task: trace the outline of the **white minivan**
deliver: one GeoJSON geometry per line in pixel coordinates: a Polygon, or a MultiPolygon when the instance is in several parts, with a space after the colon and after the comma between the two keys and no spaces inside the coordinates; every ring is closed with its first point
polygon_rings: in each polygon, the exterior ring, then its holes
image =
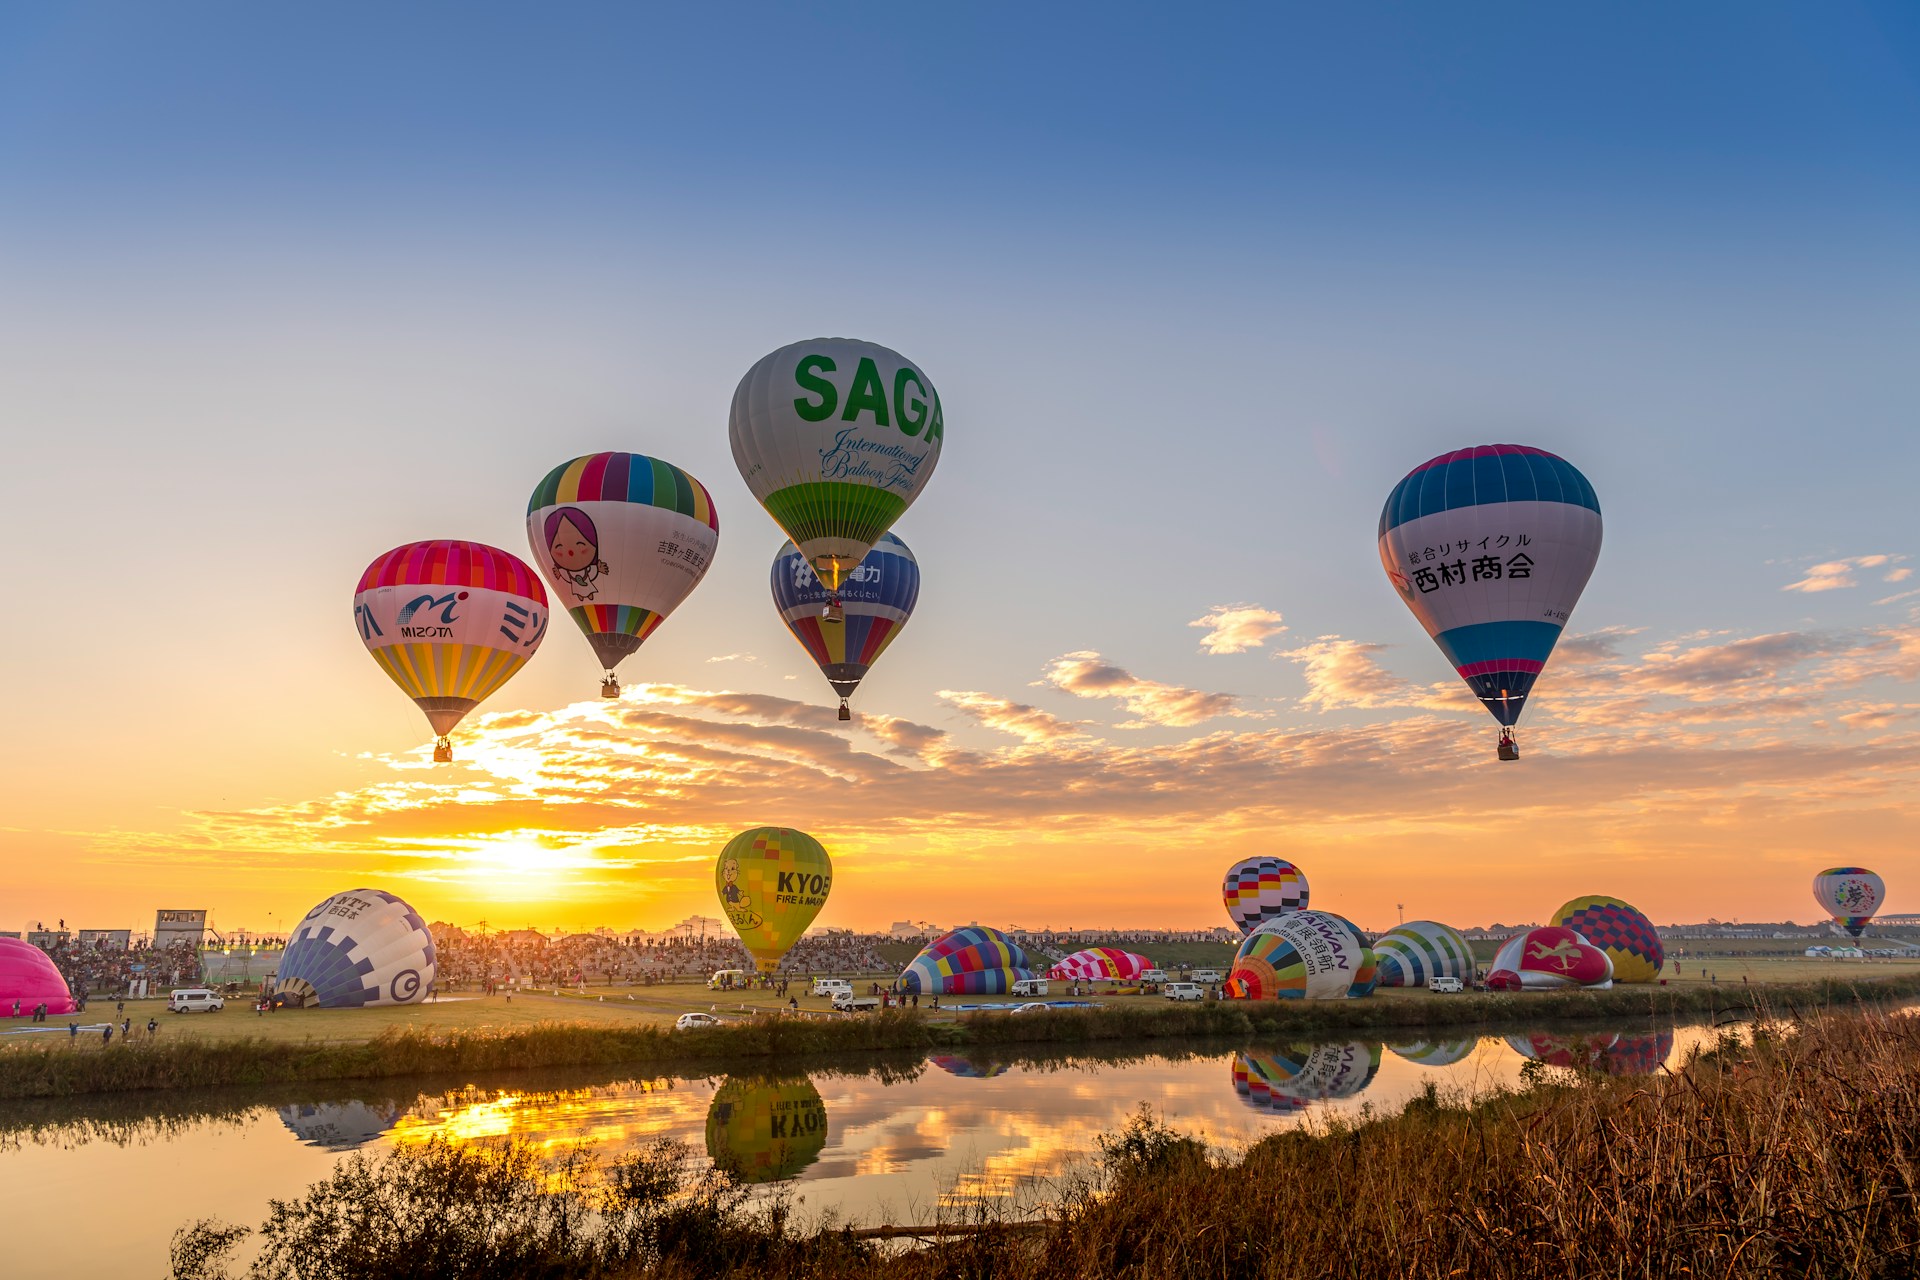
{"type": "Polygon", "coordinates": [[[1163,995],[1169,1000],[1188,1001],[1204,1000],[1205,996],[1204,990],[1199,984],[1190,982],[1173,982],[1166,985],[1163,995]]]}
{"type": "Polygon", "coordinates": [[[839,997],[852,995],[852,986],[849,980],[826,978],[817,978],[812,984],[809,994],[813,996],[839,997]]]}
{"type": "Polygon", "coordinates": [[[1016,996],[1044,996],[1048,994],[1049,986],[1049,979],[1043,978],[1033,978],[1014,982],[1010,989],[1010,994],[1016,996]]]}
{"type": "Polygon", "coordinates": [[[224,1006],[224,1001],[218,993],[208,988],[174,990],[169,994],[167,1007],[170,1012],[177,1013],[220,1011],[224,1006]]]}
{"type": "Polygon", "coordinates": [[[1151,983],[1166,983],[1169,979],[1169,975],[1160,968],[1147,968],[1140,975],[1140,981],[1151,983]]]}
{"type": "Polygon", "coordinates": [[[1223,980],[1223,976],[1218,970],[1210,969],[1194,969],[1188,976],[1190,981],[1202,984],[1209,984],[1218,983],[1223,980]]]}
{"type": "Polygon", "coordinates": [[[1463,981],[1457,977],[1436,976],[1428,980],[1428,988],[1431,992],[1442,993],[1461,993],[1464,989],[1463,981]]]}

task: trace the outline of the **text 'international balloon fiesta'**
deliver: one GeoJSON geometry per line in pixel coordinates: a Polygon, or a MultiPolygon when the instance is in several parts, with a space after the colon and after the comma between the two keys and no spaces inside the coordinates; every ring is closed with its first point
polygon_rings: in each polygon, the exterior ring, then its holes
{"type": "Polygon", "coordinates": [[[322,901],[303,917],[290,936],[276,974],[276,992],[299,997],[302,1004],[324,1008],[344,1008],[407,1004],[422,1001],[434,985],[438,953],[425,921],[402,899],[385,891],[362,888],[336,894],[322,901]]]}
{"type": "Polygon", "coordinates": [[[758,1080],[729,1077],[717,1090],[709,1106],[705,1129],[705,1147],[715,1166],[750,1184],[793,1178],[818,1159],[829,1135],[825,1103],[810,1079],[758,1080]]]}
{"type": "Polygon", "coordinates": [[[1309,902],[1309,887],[1305,874],[1287,860],[1266,856],[1256,856],[1241,860],[1227,871],[1223,885],[1223,899],[1230,918],[1244,936],[1263,922],[1305,909],[1309,902]]]}
{"type": "MultiPolygon", "coordinates": [[[[877,344],[847,338],[821,338],[788,345],[764,357],[749,370],[736,389],[729,418],[729,435],[735,461],[748,487],[815,570],[827,591],[837,594],[880,539],[921,492],[937,465],[944,439],[944,417],[939,398],[926,374],[903,356],[877,344]]],[[[837,614],[837,601],[829,601],[829,614],[837,614]]]]}
{"type": "Polygon", "coordinates": [[[1571,929],[1550,926],[1528,930],[1505,941],[1497,952],[1488,973],[1488,987],[1498,990],[1536,990],[1569,987],[1610,987],[1612,980],[1612,965],[1605,952],[1585,941],[1571,929]]]}
{"type": "Polygon", "coordinates": [[[1464,936],[1449,926],[1434,921],[1412,921],[1400,925],[1379,936],[1373,944],[1378,963],[1378,985],[1384,987],[1423,987],[1434,977],[1453,977],[1469,983],[1474,978],[1475,964],[1471,949],[1464,936]]]}
{"type": "Polygon", "coordinates": [[[634,453],[604,452],[578,457],[553,469],[534,489],[527,506],[527,533],[532,553],[556,598],[583,632],[606,673],[602,693],[617,697],[616,666],[635,651],[700,582],[713,562],[719,537],[716,508],[706,488],[688,473],[668,463],[634,453]]]}
{"type": "Polygon", "coordinates": [[[1885,885],[1880,876],[1868,869],[1856,867],[1833,867],[1816,874],[1813,886],[1816,899],[1825,911],[1853,937],[1858,938],[1885,901],[1885,885]]]}
{"type": "Polygon", "coordinates": [[[851,719],[847,699],[911,617],[920,589],[919,567],[907,545],[892,533],[886,533],[843,583],[839,593],[843,617],[832,622],[823,615],[833,597],[792,542],[784,544],[772,563],[771,594],[784,622],[841,698],[840,720],[851,719]]]}
{"type": "Polygon", "coordinates": [[[1518,758],[1511,732],[1597,561],[1602,539],[1601,513],[1593,487],[1575,467],[1555,455],[1526,445],[1498,444],[1477,446],[1437,456],[1409,473],[1389,494],[1378,525],[1378,550],[1384,569],[1400,595],[1464,681],[1502,727],[1500,758],[1518,758]]]}
{"type": "Polygon", "coordinates": [[[907,992],[934,995],[1007,994],[1016,983],[1036,976],[1025,952],[997,929],[981,926],[969,926],[954,930],[931,943],[913,958],[901,975],[902,988],[907,992]]]}
{"type": "Polygon", "coordinates": [[[761,827],[737,834],[725,845],[715,865],[715,882],[722,909],[761,973],[774,973],[785,954],[799,940],[826,901],[832,885],[832,862],[825,848],[807,833],[787,828],[761,827]]]}
{"type": "Polygon", "coordinates": [[[38,1006],[44,1003],[50,1016],[74,1013],[77,1006],[65,979],[52,959],[39,947],[21,939],[0,937],[0,1017],[29,1017],[38,1006]]]}
{"type": "Polygon", "coordinates": [[[1256,928],[1241,944],[1226,985],[1229,993],[1239,999],[1342,999],[1369,994],[1375,985],[1375,954],[1355,927],[1332,913],[1308,910],[1273,919],[1256,928]]]}
{"type": "Polygon", "coordinates": [[[1649,983],[1657,980],[1664,962],[1664,949],[1654,925],[1644,914],[1622,900],[1604,895],[1589,895],[1566,902],[1551,917],[1550,924],[1574,930],[1583,940],[1606,952],[1611,963],[1614,981],[1622,983],[1649,983]]]}
{"type": "Polygon", "coordinates": [[[1111,948],[1097,947],[1080,950],[1065,957],[1049,968],[1048,977],[1067,981],[1138,981],[1146,970],[1153,967],[1148,957],[1111,948]]]}
{"type": "Polygon", "coordinates": [[[354,600],[355,622],[363,643],[388,676],[422,709],[437,737],[435,761],[452,759],[448,735],[466,714],[514,675],[539,647],[549,622],[546,591],[529,567],[508,553],[480,543],[442,539],[407,544],[381,555],[361,574],[354,600]]]}

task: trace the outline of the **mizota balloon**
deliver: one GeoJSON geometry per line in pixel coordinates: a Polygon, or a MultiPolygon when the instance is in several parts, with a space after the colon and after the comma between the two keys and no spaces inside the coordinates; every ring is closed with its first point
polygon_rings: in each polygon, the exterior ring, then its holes
{"type": "Polygon", "coordinates": [[[803,831],[762,826],[736,835],[726,844],[715,866],[715,882],[722,909],[761,973],[774,973],[788,950],[800,939],[825,902],[832,885],[832,863],[824,846],[803,831]]]}
{"type": "Polygon", "coordinates": [[[578,457],[553,469],[534,490],[527,508],[527,532],[533,556],[561,604],[581,629],[605,670],[602,695],[618,697],[617,665],[636,650],[689,595],[711,567],[718,543],[718,515],[707,489],[690,474],[669,463],[634,453],[604,452],[578,457]]]}
{"type": "Polygon", "coordinates": [[[1814,894],[1824,910],[1854,938],[1859,938],[1871,919],[1880,909],[1885,899],[1885,885],[1881,877],[1868,869],[1855,867],[1835,867],[1822,870],[1814,879],[1814,894]]]}
{"type": "Polygon", "coordinates": [[[886,533],[845,581],[840,594],[844,612],[839,625],[823,621],[823,612],[832,597],[805,558],[789,540],[776,556],[771,569],[771,594],[785,624],[816,664],[840,698],[839,720],[851,720],[848,700],[867,673],[910,618],[920,591],[919,567],[908,546],[894,534],[886,533]]]}
{"type": "Polygon", "coordinates": [[[363,643],[388,676],[421,708],[437,736],[434,761],[451,761],[450,732],[467,713],[511,678],[540,646],[550,620],[546,592],[535,573],[515,556],[484,544],[455,540],[436,540],[406,544],[379,557],[363,572],[354,597],[355,622],[363,643]]]}
{"type": "Polygon", "coordinates": [[[840,590],[882,536],[919,495],[937,465],[944,439],[944,413],[937,393],[925,372],[897,352],[870,342],[844,338],[817,338],[783,347],[755,363],[736,388],[728,421],[733,456],[749,489],[805,557],[831,595],[823,614],[829,622],[838,621],[840,590]]]}
{"type": "Polygon", "coordinates": [[[1519,758],[1513,728],[1597,561],[1603,535],[1600,509],[1593,487],[1575,467],[1555,455],[1529,446],[1495,443],[1442,454],[1410,472],[1390,493],[1379,521],[1378,550],[1388,576],[1418,620],[1501,727],[1498,756],[1505,761],[1519,758]]]}

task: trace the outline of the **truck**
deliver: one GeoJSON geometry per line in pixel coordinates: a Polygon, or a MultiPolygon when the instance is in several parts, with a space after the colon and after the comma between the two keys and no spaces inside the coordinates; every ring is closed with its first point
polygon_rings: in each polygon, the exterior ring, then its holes
{"type": "Polygon", "coordinates": [[[879,1009],[881,1005],[881,998],[872,996],[854,996],[850,991],[833,999],[832,1008],[838,1012],[849,1013],[870,1012],[879,1009]]]}

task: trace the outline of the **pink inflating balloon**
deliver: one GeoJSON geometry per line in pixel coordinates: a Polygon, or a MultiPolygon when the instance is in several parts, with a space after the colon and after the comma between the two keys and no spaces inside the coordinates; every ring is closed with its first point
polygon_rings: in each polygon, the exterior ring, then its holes
{"type": "Polygon", "coordinates": [[[44,1002],[50,1015],[64,1015],[74,1013],[77,1007],[65,980],[49,956],[38,947],[20,939],[0,937],[0,1017],[13,1017],[17,1001],[19,1017],[29,1017],[35,1007],[44,1002]]]}

